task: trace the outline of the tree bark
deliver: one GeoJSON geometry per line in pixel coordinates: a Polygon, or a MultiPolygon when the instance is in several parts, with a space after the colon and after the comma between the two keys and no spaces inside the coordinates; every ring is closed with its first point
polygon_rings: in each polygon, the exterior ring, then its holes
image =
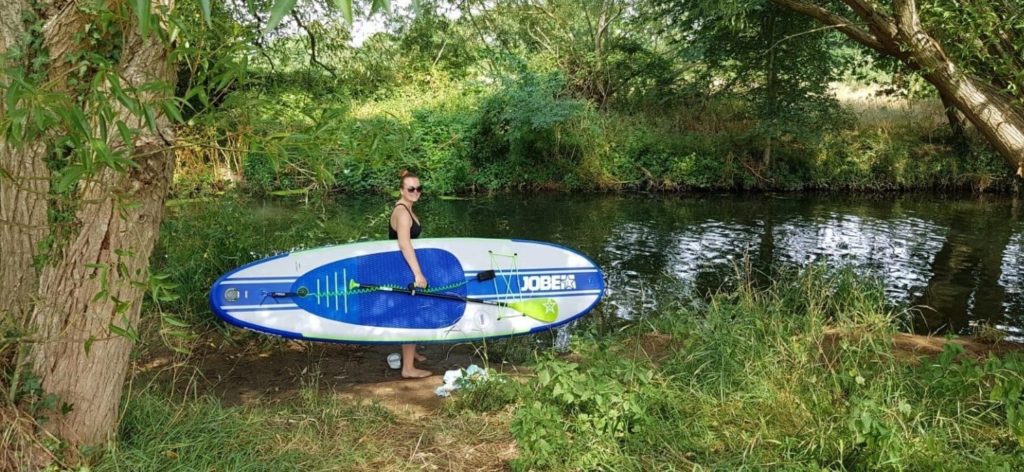
{"type": "MultiPolygon", "coordinates": [[[[0,140],[0,164],[7,177],[0,181],[0,257],[4,262],[0,278],[6,287],[25,287],[31,298],[17,302],[32,309],[26,321],[32,335],[30,362],[46,393],[55,395],[71,410],[65,414],[54,412],[46,426],[74,446],[97,444],[110,439],[116,430],[120,400],[132,345],[128,338],[112,334],[111,325],[134,333],[148,276],[149,258],[156,241],[174,166],[169,119],[161,113],[155,114],[155,127],[148,126],[146,119],[115,103],[113,118],[140,132],[133,142],[122,142],[119,133],[112,133],[107,146],[125,152],[137,166],[123,172],[105,168],[82,180],[73,199],[76,205],[72,232],[64,244],[53,249],[39,271],[31,270],[39,242],[52,230],[46,226],[48,204],[57,197],[47,195],[52,176],[44,161],[47,138],[16,146],[6,140],[0,140]]],[[[174,68],[169,59],[170,44],[157,33],[141,36],[132,12],[123,21],[124,41],[115,69],[124,87],[133,89],[154,82],[174,83],[174,68]]],[[[76,38],[91,21],[75,1],[49,3],[43,16],[42,44],[49,56],[58,58],[84,47],[76,38]]],[[[73,94],[75,89],[65,84],[67,61],[53,60],[47,72],[49,83],[59,92],[73,94]]],[[[8,51],[19,34],[5,19],[0,25],[0,36],[4,41],[0,53],[8,51]]],[[[167,98],[158,91],[142,92],[141,101],[160,111],[156,102],[167,98]]],[[[173,0],[152,0],[152,14],[173,7],[173,0]]],[[[21,2],[20,11],[7,10],[11,4],[2,6],[4,19],[12,11],[15,19],[30,6],[21,2]]],[[[11,302],[6,300],[0,309],[10,309],[11,302]]]]}
{"type": "Polygon", "coordinates": [[[922,26],[914,0],[893,0],[891,16],[884,12],[871,0],[843,0],[867,27],[867,31],[839,15],[813,3],[799,0],[771,0],[776,4],[811,17],[820,23],[834,27],[855,41],[882,53],[895,57],[912,69],[916,70],[963,114],[1020,177],[1024,177],[1024,112],[1005,91],[999,90],[979,78],[960,70],[946,55],[939,44],[922,26]]]}
{"type": "Polygon", "coordinates": [[[54,394],[73,409],[69,413],[51,419],[52,427],[59,436],[74,444],[96,444],[111,439],[118,422],[118,409],[132,345],[131,340],[111,333],[111,324],[130,331],[137,327],[144,290],[135,282],[146,282],[148,275],[149,257],[157,237],[165,199],[173,171],[173,156],[159,141],[136,147],[136,152],[153,154],[136,160],[141,169],[125,173],[108,170],[85,192],[84,199],[98,201],[83,206],[75,215],[82,228],[56,261],[44,268],[40,281],[39,298],[30,323],[41,340],[33,345],[32,364],[45,392],[54,394]],[[106,286],[108,296],[94,299],[106,286]]]}
{"type": "Polygon", "coordinates": [[[966,143],[966,130],[962,117],[952,99],[940,90],[939,92],[942,105],[954,139],[958,143],[966,143]]]}
{"type": "MultiPolygon", "coordinates": [[[[0,138],[0,256],[4,257],[0,268],[0,287],[4,287],[5,295],[0,298],[0,318],[12,319],[21,326],[31,310],[31,301],[36,291],[38,273],[33,266],[33,260],[38,246],[48,233],[47,214],[47,197],[49,190],[49,173],[42,159],[46,147],[41,142],[17,149],[0,138]]],[[[24,1],[13,1],[0,4],[0,55],[8,51],[26,30],[20,20],[22,10],[30,7],[24,1]]],[[[6,78],[0,75],[1,85],[7,85],[6,78]]],[[[15,64],[1,64],[6,68],[15,64]]]]}

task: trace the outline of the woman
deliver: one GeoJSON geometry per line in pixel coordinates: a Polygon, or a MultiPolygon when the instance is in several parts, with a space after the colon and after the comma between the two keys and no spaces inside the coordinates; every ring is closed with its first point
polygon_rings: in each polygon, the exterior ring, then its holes
{"type": "MultiPolygon", "coordinates": [[[[417,175],[408,171],[403,171],[400,175],[400,199],[395,205],[391,214],[389,230],[389,239],[397,239],[401,251],[414,276],[414,285],[418,288],[427,288],[427,282],[420,268],[411,240],[417,238],[422,230],[419,222],[412,210],[413,205],[420,197],[422,193],[422,187],[417,175]]],[[[405,378],[420,378],[432,375],[429,371],[416,368],[413,362],[426,360],[426,357],[416,354],[416,344],[402,344],[402,366],[401,375],[405,378]]]]}

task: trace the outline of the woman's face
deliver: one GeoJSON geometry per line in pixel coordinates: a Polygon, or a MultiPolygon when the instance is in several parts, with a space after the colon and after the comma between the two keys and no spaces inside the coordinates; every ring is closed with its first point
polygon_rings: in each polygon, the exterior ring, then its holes
{"type": "Polygon", "coordinates": [[[422,188],[420,181],[417,177],[410,177],[403,180],[403,184],[400,191],[402,196],[407,200],[411,202],[416,202],[420,197],[422,192],[422,188]]]}

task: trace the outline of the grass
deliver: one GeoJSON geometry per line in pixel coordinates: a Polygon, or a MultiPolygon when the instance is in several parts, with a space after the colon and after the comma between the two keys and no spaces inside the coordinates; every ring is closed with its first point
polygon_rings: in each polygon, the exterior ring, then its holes
{"type": "MultiPolygon", "coordinates": [[[[301,392],[292,399],[227,407],[211,395],[176,399],[155,384],[127,396],[119,440],[92,470],[501,470],[878,470],[1021,470],[1024,466],[1024,358],[1018,350],[1002,357],[976,358],[950,342],[939,356],[907,361],[907,354],[893,352],[894,313],[886,303],[880,286],[853,274],[811,267],[758,289],[740,279],[736,290],[639,319],[626,328],[598,336],[587,326],[575,337],[572,355],[558,357],[535,349],[528,376],[502,377],[462,389],[434,414],[419,418],[404,418],[378,404],[347,400],[317,388],[316,371],[303,378],[301,392]]],[[[482,349],[508,349],[497,344],[482,349]]]]}
{"type": "MultiPolygon", "coordinates": [[[[527,337],[480,346],[480,354],[492,360],[517,359],[530,367],[519,376],[491,375],[492,380],[460,390],[440,409],[424,416],[410,416],[381,404],[358,400],[323,388],[320,369],[303,371],[294,394],[228,404],[214,393],[176,388],[168,374],[129,384],[124,398],[123,417],[116,442],[92,457],[89,471],[242,470],[601,470],[1024,470],[1024,351],[1000,348],[988,357],[947,342],[940,354],[918,359],[893,347],[899,315],[888,306],[880,285],[854,274],[811,267],[758,287],[741,275],[729,286],[737,288],[703,299],[670,304],[673,308],[639,317],[615,329],[584,323],[577,330],[570,355],[555,356],[527,337]]],[[[26,410],[1,409],[0,464],[44,464],[61,460],[62,445],[45,434],[26,410]]],[[[194,343],[222,343],[220,332],[206,331],[194,343]]],[[[287,349],[282,343],[267,343],[262,349],[287,349]]]]}
{"type": "Polygon", "coordinates": [[[127,401],[119,442],[93,470],[153,470],[322,470],[330,466],[340,466],[350,470],[366,470],[387,449],[380,449],[381,440],[366,444],[364,439],[378,436],[395,425],[395,418],[390,412],[373,404],[345,403],[310,394],[284,405],[256,405],[244,407],[224,407],[214,397],[204,396],[185,402],[176,402],[154,391],[146,391],[127,401]]]}
{"type": "Polygon", "coordinates": [[[802,470],[1019,470],[1024,464],[1020,396],[1024,380],[1024,356],[1014,353],[1002,359],[977,360],[963,356],[953,343],[936,359],[920,363],[901,362],[893,353],[894,315],[887,309],[880,288],[847,273],[829,274],[811,269],[764,289],[748,288],[716,296],[703,308],[660,316],[616,338],[577,345],[578,363],[549,359],[541,363],[511,426],[522,451],[514,464],[516,469],[589,470],[655,470],[688,469],[713,470],[773,469],[802,470]],[[651,356],[642,348],[651,336],[662,339],[651,356]]]}
{"type": "Polygon", "coordinates": [[[118,442],[90,470],[97,471],[125,471],[222,470],[235,471],[314,470],[388,471],[454,467],[458,470],[497,470],[501,463],[494,456],[508,453],[511,443],[507,430],[507,419],[497,415],[444,415],[423,419],[401,418],[379,404],[346,400],[306,387],[297,398],[276,404],[256,404],[241,406],[224,406],[213,396],[201,396],[183,401],[151,387],[127,400],[118,442]]]}

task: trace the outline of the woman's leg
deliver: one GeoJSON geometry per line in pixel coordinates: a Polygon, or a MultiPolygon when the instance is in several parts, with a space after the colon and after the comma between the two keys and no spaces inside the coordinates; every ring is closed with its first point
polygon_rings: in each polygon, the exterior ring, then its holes
{"type": "Polygon", "coordinates": [[[430,376],[432,372],[416,368],[414,365],[417,356],[415,344],[402,344],[402,376],[405,378],[420,378],[430,376]]]}

